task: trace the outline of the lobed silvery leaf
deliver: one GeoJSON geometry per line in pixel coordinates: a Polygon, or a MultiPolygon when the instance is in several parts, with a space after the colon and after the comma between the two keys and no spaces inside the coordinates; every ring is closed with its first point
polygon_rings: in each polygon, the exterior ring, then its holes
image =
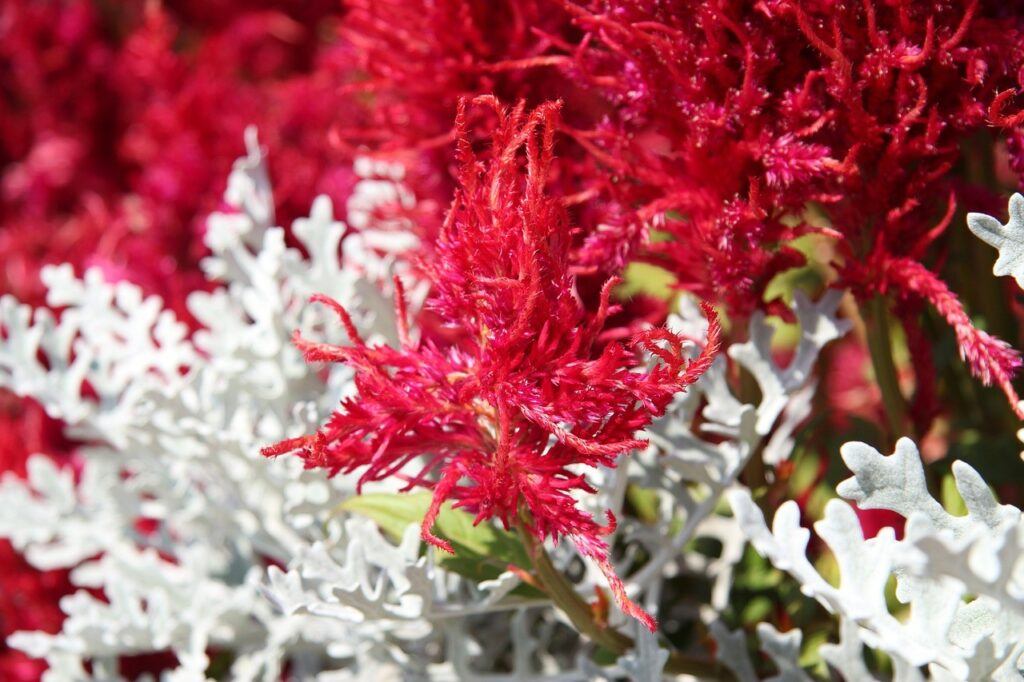
{"type": "Polygon", "coordinates": [[[1009,215],[1007,223],[1000,223],[998,219],[986,214],[972,212],[967,214],[967,223],[970,230],[980,239],[998,250],[999,254],[993,268],[993,273],[997,276],[1013,276],[1019,286],[1024,288],[1024,196],[1016,192],[1009,200],[1009,215]]]}
{"type": "MultiPolygon", "coordinates": [[[[0,385],[36,399],[90,444],[77,449],[78,477],[43,456],[32,457],[25,481],[9,475],[0,480],[0,531],[39,568],[67,567],[80,590],[61,603],[68,616],[59,634],[17,633],[10,644],[48,661],[47,680],[118,679],[117,661],[120,656],[170,650],[180,662],[164,679],[203,680],[213,650],[231,653],[231,680],[277,680],[285,669],[309,679],[343,668],[354,671],[389,670],[418,675],[430,669],[419,647],[444,635],[426,616],[452,619],[509,608],[502,601],[519,582],[505,575],[483,587],[467,586],[420,556],[418,538],[392,545],[368,522],[332,512],[354,489],[351,481],[305,470],[296,458],[265,459],[258,449],[267,442],[309,430],[329,413],[350,380],[343,369],[323,378],[301,358],[288,341],[293,330],[341,343],[317,307],[305,304],[310,293],[327,293],[354,310],[369,311],[355,319],[366,337],[387,339],[395,333],[387,288],[398,265],[385,238],[353,247],[328,198],[317,198],[308,218],[297,221],[292,232],[310,257],[285,245],[283,229],[273,226],[273,200],[255,133],[247,133],[248,155],[234,166],[225,200],[231,209],[211,217],[206,237],[211,253],[204,266],[217,287],[191,296],[188,306],[202,327],[192,335],[156,297],[145,297],[132,283],[108,283],[97,270],[78,278],[67,265],[46,270],[50,304],[61,308],[59,316],[0,298],[0,385]]],[[[372,178],[361,209],[372,214],[371,200],[386,200],[388,178],[372,178]]],[[[419,286],[406,271],[406,286],[413,292],[419,286]]],[[[414,199],[404,190],[394,190],[404,203],[414,199]]],[[[366,232],[388,228],[367,223],[366,232]]]]}
{"type": "Polygon", "coordinates": [[[758,552],[799,581],[802,591],[841,619],[841,642],[823,648],[824,659],[845,675],[863,675],[862,646],[884,651],[893,659],[897,680],[921,679],[916,669],[927,665],[932,680],[973,679],[1016,680],[1022,675],[1024,617],[1024,526],[1019,509],[999,504],[977,472],[961,461],[953,465],[956,486],[967,508],[966,516],[951,516],[928,492],[919,453],[911,441],[901,438],[893,455],[884,456],[863,443],[847,443],[840,452],[855,476],[839,485],[839,493],[864,508],[895,510],[907,517],[905,537],[899,541],[890,527],[874,538],[866,540],[851,506],[835,499],[827,504],[824,518],[813,527],[835,556],[842,577],[837,588],[820,575],[805,555],[811,532],[800,526],[800,512],[795,502],[786,502],[776,513],[771,530],[747,491],[732,491],[728,498],[747,537],[758,552]],[[906,618],[899,618],[886,606],[885,585],[895,575],[897,600],[909,607],[906,618]]]}
{"type": "MultiPolygon", "coordinates": [[[[727,606],[733,567],[741,555],[745,540],[732,519],[717,516],[714,512],[725,491],[738,487],[736,479],[754,452],[761,449],[766,462],[777,465],[792,452],[794,431],[808,415],[815,387],[811,370],[823,347],[849,331],[851,324],[836,315],[843,292],[831,289],[815,302],[799,291],[794,294],[793,310],[801,331],[794,356],[785,368],[776,362],[771,347],[774,329],[759,312],[750,319],[750,340],[728,347],[727,354],[756,379],[762,397],[756,405],[744,403],[736,397],[726,378],[727,362],[721,357],[692,389],[677,399],[665,417],[648,430],[652,446],[629,464],[630,481],[656,491],[660,514],[654,527],[637,524],[626,527],[631,541],[641,543],[652,558],[626,580],[632,595],[647,590],[656,595],[666,573],[680,570],[713,577],[712,601],[701,617],[710,622],[727,606]],[[714,537],[724,547],[719,559],[709,561],[691,552],[684,556],[681,549],[696,536],[714,537]],[[692,428],[698,409],[702,417],[700,429],[692,428]]],[[[704,329],[695,305],[687,299],[680,300],[680,314],[671,321],[676,330],[691,338],[703,338],[704,329]]]]}

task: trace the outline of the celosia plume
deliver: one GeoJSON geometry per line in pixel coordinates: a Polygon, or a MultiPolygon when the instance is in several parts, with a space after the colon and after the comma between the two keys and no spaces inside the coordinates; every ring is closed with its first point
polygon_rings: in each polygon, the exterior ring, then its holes
{"type": "Polygon", "coordinates": [[[421,268],[435,288],[428,304],[453,333],[454,342],[413,338],[409,330],[400,283],[396,281],[400,347],[370,346],[362,340],[344,308],[327,298],[315,299],[335,309],[353,344],[345,347],[315,343],[296,335],[295,342],[310,362],[344,362],[355,370],[358,395],[347,399],[318,433],[265,448],[269,456],[298,450],[308,467],[325,467],[333,473],[364,469],[359,483],[400,476],[408,485],[433,487],[432,503],[422,525],[423,539],[448,552],[453,548],[430,530],[442,504],[448,499],[476,514],[476,522],[496,517],[507,527],[522,522],[540,539],[566,537],[601,567],[622,609],[654,629],[654,620],[629,599],[609,562],[605,528],[580,508],[572,492],[594,493],[577,465],[614,467],[618,456],[645,444],[635,434],[664,412],[672,397],[702,375],[718,348],[720,329],[711,308],[703,307],[710,325],[703,351],[689,361],[681,338],[663,328],[645,330],[623,343],[600,344],[616,279],[605,282],[597,311],[586,311],[577,294],[570,261],[571,233],[566,211],[545,189],[552,163],[557,104],[545,104],[528,113],[523,105],[508,110],[489,97],[481,99],[498,116],[488,159],[473,151],[465,125],[465,105],[460,105],[457,123],[458,189],[433,252],[422,259],[421,268]],[[406,473],[414,461],[422,463],[416,473],[406,473]],[[648,368],[647,354],[658,360],[648,368]]]}
{"type": "MultiPolygon", "coordinates": [[[[588,140],[618,177],[638,178],[632,199],[649,215],[671,209],[678,217],[666,219],[661,229],[672,237],[649,245],[646,256],[675,274],[681,286],[704,295],[718,295],[741,314],[763,306],[764,289],[775,274],[802,261],[786,244],[811,227],[802,221],[808,202],[818,203],[829,222],[828,234],[839,240],[840,283],[865,300],[886,291],[896,300],[936,301],[928,293],[945,288],[941,312],[952,324],[964,359],[977,378],[1001,385],[1015,408],[1017,403],[1009,381],[1019,364],[1014,353],[975,328],[944,284],[928,271],[934,286],[922,288],[927,251],[953,219],[957,193],[948,173],[962,153],[959,141],[985,126],[990,101],[992,122],[1009,128],[1020,124],[1020,117],[1002,115],[1010,90],[996,96],[998,88],[1016,85],[1024,60],[1022,19],[992,3],[971,0],[961,3],[804,3],[787,0],[765,3],[655,3],[637,2],[565,3],[590,40],[578,58],[581,70],[617,105],[619,123],[588,140]],[[902,277],[909,259],[919,271],[914,277],[902,277]]],[[[904,315],[905,325],[919,326],[918,318],[904,315]]]]}
{"type": "Polygon", "coordinates": [[[888,279],[902,290],[918,296],[932,304],[954,330],[962,358],[971,369],[972,373],[986,385],[995,385],[1000,388],[1019,417],[1024,418],[1024,408],[1020,404],[1020,399],[1012,383],[1012,379],[1022,362],[1020,353],[1005,342],[974,327],[958,299],[943,281],[918,262],[907,259],[894,259],[889,263],[888,279]]]}
{"type": "MultiPolygon", "coordinates": [[[[344,35],[371,76],[368,87],[386,95],[377,131],[386,144],[414,146],[446,139],[446,116],[459,96],[493,92],[532,101],[561,98],[574,104],[560,130],[575,142],[558,162],[558,181],[573,194],[573,215],[579,230],[573,256],[579,273],[601,272],[639,257],[668,270],[678,287],[723,303],[740,319],[759,309],[782,312],[778,301],[764,301],[767,286],[777,274],[804,263],[804,256],[790,246],[794,238],[815,230],[836,239],[840,284],[865,301],[884,291],[901,304],[903,325],[918,328],[923,298],[902,279],[889,277],[901,258],[931,264],[952,219],[962,186],[950,181],[951,169],[963,158],[961,141],[994,124],[1006,129],[1015,166],[1021,168],[1021,116],[1010,101],[1024,73],[1024,18],[1001,3],[972,0],[953,2],[718,2],[622,0],[563,0],[541,13],[529,2],[518,15],[500,3],[448,0],[443,3],[374,3],[371,11],[360,5],[344,35]],[[432,28],[439,20],[466,27],[464,43],[441,39],[432,28]],[[487,22],[487,12],[533,20],[533,31],[522,31],[518,22],[487,22]],[[814,205],[818,219],[809,221],[807,208],[814,205]]],[[[963,356],[976,377],[1013,375],[1007,354],[977,354],[974,349],[987,343],[969,321],[954,328],[963,356]]]]}

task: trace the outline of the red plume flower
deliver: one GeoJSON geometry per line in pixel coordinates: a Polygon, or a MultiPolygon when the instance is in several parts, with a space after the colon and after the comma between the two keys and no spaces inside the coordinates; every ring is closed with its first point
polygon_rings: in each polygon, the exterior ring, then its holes
{"type": "MultiPolygon", "coordinates": [[[[573,199],[577,273],[599,276],[630,260],[645,260],[670,272],[679,288],[719,302],[740,320],[759,308],[781,313],[778,302],[764,300],[774,276],[806,262],[791,242],[814,231],[836,240],[837,281],[863,301],[886,292],[902,311],[901,320],[909,336],[920,336],[925,297],[921,277],[902,276],[902,261],[918,262],[937,275],[949,240],[942,239],[970,187],[952,171],[965,160],[963,143],[991,125],[1005,129],[1013,168],[1024,173],[1024,117],[1020,105],[1024,68],[1024,18],[1004,1],[962,0],[919,2],[833,1],[562,0],[539,7],[537,2],[393,1],[364,3],[346,19],[346,39],[371,77],[367,85],[384,103],[401,132],[383,134],[393,145],[447,142],[448,115],[459,95],[492,92],[533,102],[561,97],[569,104],[561,132],[575,143],[558,159],[557,182],[573,199]],[[434,37],[440,23],[464,27],[455,39],[434,37]],[[534,23],[532,31],[521,31],[523,19],[534,23]]],[[[1018,360],[962,317],[952,325],[963,355],[975,377],[990,377],[1007,391],[1018,360]]],[[[927,390],[915,397],[915,413],[928,414],[927,390]]],[[[950,293],[939,312],[952,322],[950,293]]],[[[930,381],[920,369],[916,385],[930,381]]]]}
{"type": "Polygon", "coordinates": [[[614,307],[609,301],[615,278],[605,283],[596,312],[586,310],[578,297],[570,262],[571,237],[563,204],[546,194],[558,105],[550,102],[529,113],[522,104],[509,110],[487,96],[477,101],[493,109],[497,119],[488,160],[473,152],[466,129],[465,102],[460,105],[457,118],[458,188],[434,250],[420,266],[434,288],[429,306],[454,333],[455,342],[410,337],[400,281],[395,285],[401,347],[369,346],[361,339],[345,309],[325,296],[314,299],[334,308],[353,343],[348,348],[294,339],[310,362],[343,362],[355,369],[358,396],[346,399],[318,433],[264,448],[265,456],[298,450],[308,467],[325,467],[333,473],[363,469],[359,484],[397,476],[413,486],[432,487],[433,500],[422,526],[423,539],[448,552],[453,548],[430,530],[446,499],[476,514],[476,522],[497,517],[506,527],[520,522],[538,539],[566,537],[601,567],[622,609],[654,629],[655,621],[625,596],[623,585],[609,563],[606,535],[616,522],[609,512],[609,526],[603,526],[578,507],[571,491],[594,492],[576,465],[615,467],[617,456],[644,445],[635,434],[663,412],[673,396],[703,374],[718,348],[720,331],[712,309],[704,307],[711,326],[702,354],[688,361],[682,339],[663,328],[647,329],[625,342],[601,345],[599,338],[614,307]],[[406,473],[413,462],[423,462],[417,474],[406,473]],[[650,367],[645,355],[658,359],[650,367]]]}

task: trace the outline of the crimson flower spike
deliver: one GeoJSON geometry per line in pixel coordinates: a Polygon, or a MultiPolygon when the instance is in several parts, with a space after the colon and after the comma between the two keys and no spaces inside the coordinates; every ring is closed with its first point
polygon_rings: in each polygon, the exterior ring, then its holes
{"type": "Polygon", "coordinates": [[[459,105],[457,119],[458,188],[435,246],[418,265],[433,286],[427,304],[451,332],[434,339],[427,330],[416,344],[411,343],[401,283],[395,284],[400,347],[370,346],[361,340],[344,308],[324,296],[315,299],[333,308],[353,341],[344,348],[295,339],[308,361],[344,362],[353,368],[358,395],[346,399],[316,434],[265,448],[267,456],[296,451],[310,467],[327,468],[331,473],[361,471],[360,484],[392,477],[433,490],[432,502],[422,524],[423,539],[449,553],[453,547],[431,530],[445,501],[476,514],[476,522],[496,518],[507,528],[518,523],[539,540],[569,539],[601,568],[621,609],[654,630],[655,620],[627,597],[623,583],[610,564],[607,537],[616,524],[610,512],[605,526],[580,509],[572,492],[594,493],[577,467],[615,467],[621,456],[646,444],[635,435],[663,413],[674,396],[701,376],[719,348],[720,328],[712,308],[704,306],[710,329],[701,354],[689,360],[682,339],[664,328],[645,330],[623,343],[601,343],[609,315],[612,281],[604,287],[596,310],[588,310],[579,297],[570,265],[571,231],[561,200],[546,193],[559,103],[546,103],[529,112],[522,104],[509,108],[488,97],[474,101],[496,114],[489,154],[473,150],[466,129],[466,101],[459,105]]]}

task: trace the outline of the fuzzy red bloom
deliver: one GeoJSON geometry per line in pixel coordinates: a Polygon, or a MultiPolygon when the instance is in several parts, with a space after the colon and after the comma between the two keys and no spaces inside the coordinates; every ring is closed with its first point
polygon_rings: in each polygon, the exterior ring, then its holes
{"type": "Polygon", "coordinates": [[[1003,341],[975,328],[957,298],[936,275],[916,261],[902,259],[891,261],[888,279],[904,290],[930,302],[952,327],[957,339],[961,356],[975,375],[986,385],[994,384],[1001,389],[1017,415],[1024,419],[1024,409],[1020,405],[1020,399],[1012,383],[1013,376],[1022,364],[1020,353],[1003,341]]]}
{"type": "MultiPolygon", "coordinates": [[[[967,139],[991,124],[1007,129],[1014,168],[1024,169],[1024,119],[1016,95],[1024,77],[1024,20],[1019,12],[996,0],[963,0],[910,3],[817,1],[563,0],[541,14],[529,3],[522,14],[539,22],[531,33],[518,30],[519,24],[480,21],[487,11],[474,1],[374,3],[373,23],[357,10],[346,33],[355,53],[368,64],[375,92],[387,92],[387,110],[409,125],[387,139],[414,146],[418,121],[433,122],[419,141],[444,138],[444,116],[458,96],[497,90],[506,97],[566,99],[572,112],[561,131],[575,142],[553,173],[572,198],[573,221],[580,229],[573,256],[578,273],[600,273],[639,257],[669,270],[680,288],[722,302],[738,317],[773,304],[763,298],[774,276],[805,261],[789,242],[808,231],[822,231],[837,240],[839,281],[863,300],[887,291],[903,310],[923,310],[922,291],[897,275],[899,260],[941,263],[942,237],[954,215],[962,187],[951,178],[967,139]],[[465,44],[435,38],[428,22],[443,19],[467,27],[465,44]],[[818,221],[805,220],[812,205],[818,221]]],[[[961,320],[954,331],[975,377],[1013,375],[1012,354],[974,352],[988,343],[970,323],[961,320]]],[[[917,316],[904,315],[904,325],[918,326],[917,316]]]]}
{"type": "MultiPolygon", "coordinates": [[[[631,200],[650,216],[668,210],[680,215],[663,228],[674,238],[651,246],[651,253],[668,269],[689,278],[688,288],[718,288],[735,311],[757,308],[766,283],[782,264],[771,259],[800,228],[790,228],[808,202],[819,202],[855,258],[865,259],[869,243],[888,255],[918,258],[946,225],[942,219],[950,192],[947,173],[960,155],[957,141],[986,125],[987,111],[997,88],[1015,84],[1024,59],[1021,19],[991,1],[901,3],[865,2],[723,2],[600,0],[563,3],[585,34],[575,54],[580,71],[615,108],[609,123],[579,134],[624,185],[632,186],[631,200]]],[[[1020,116],[1002,116],[998,105],[991,116],[1005,126],[1018,125],[1020,116]]],[[[873,263],[863,282],[879,281],[885,263],[873,263]]]]}
{"type": "Polygon", "coordinates": [[[337,87],[349,65],[337,56],[338,44],[315,39],[329,34],[342,9],[332,0],[316,0],[299,7],[269,0],[246,4],[228,0],[200,8],[195,2],[121,3],[109,7],[87,0],[13,0],[0,8],[0,71],[4,72],[0,109],[0,254],[7,265],[0,272],[0,290],[29,303],[42,303],[44,295],[37,272],[44,263],[70,262],[77,267],[100,266],[114,279],[128,278],[161,297],[187,320],[186,294],[205,285],[199,269],[205,215],[217,208],[227,173],[242,148],[242,131],[255,124],[273,155],[276,206],[283,225],[306,211],[312,197],[321,192],[343,202],[354,183],[349,155],[327,145],[327,131],[342,109],[354,116],[357,108],[337,87]]]}
{"type": "Polygon", "coordinates": [[[568,27],[568,17],[556,4],[535,0],[440,0],[420,3],[406,0],[350,0],[340,36],[357,61],[362,77],[347,85],[349,89],[373,93],[372,126],[361,131],[354,126],[340,127],[340,132],[370,142],[400,143],[425,149],[452,142],[452,116],[460,98],[488,92],[513,99],[535,99],[557,88],[564,97],[571,88],[554,67],[571,62],[565,55],[553,53],[553,37],[568,27]]]}
{"type": "Polygon", "coordinates": [[[506,527],[521,522],[540,539],[566,537],[602,568],[622,609],[654,629],[654,620],[628,599],[609,562],[605,528],[577,506],[572,491],[593,492],[578,467],[615,466],[617,457],[644,444],[635,434],[663,412],[674,395],[701,376],[718,348],[719,328],[712,310],[705,308],[711,328],[702,354],[688,361],[681,339],[661,327],[640,332],[624,343],[598,344],[613,306],[609,301],[614,278],[604,285],[597,311],[587,311],[579,300],[570,266],[570,226],[562,204],[546,194],[557,105],[546,104],[527,114],[523,105],[509,110],[484,97],[497,116],[489,160],[473,152],[465,127],[465,106],[460,106],[457,120],[459,185],[434,251],[420,265],[435,288],[429,306],[456,334],[456,342],[414,341],[409,334],[400,285],[397,298],[401,347],[369,346],[361,340],[345,310],[327,298],[316,299],[334,308],[353,341],[349,348],[320,344],[296,336],[295,342],[310,362],[344,362],[355,369],[359,396],[346,400],[318,433],[265,448],[267,456],[298,450],[309,467],[325,467],[333,473],[363,469],[360,484],[399,475],[408,485],[433,487],[433,502],[422,526],[423,538],[448,552],[450,545],[430,531],[442,503],[449,499],[476,514],[477,522],[497,517],[506,527]],[[412,462],[423,463],[417,474],[405,474],[412,462]],[[646,352],[659,361],[647,368],[646,352]]]}

